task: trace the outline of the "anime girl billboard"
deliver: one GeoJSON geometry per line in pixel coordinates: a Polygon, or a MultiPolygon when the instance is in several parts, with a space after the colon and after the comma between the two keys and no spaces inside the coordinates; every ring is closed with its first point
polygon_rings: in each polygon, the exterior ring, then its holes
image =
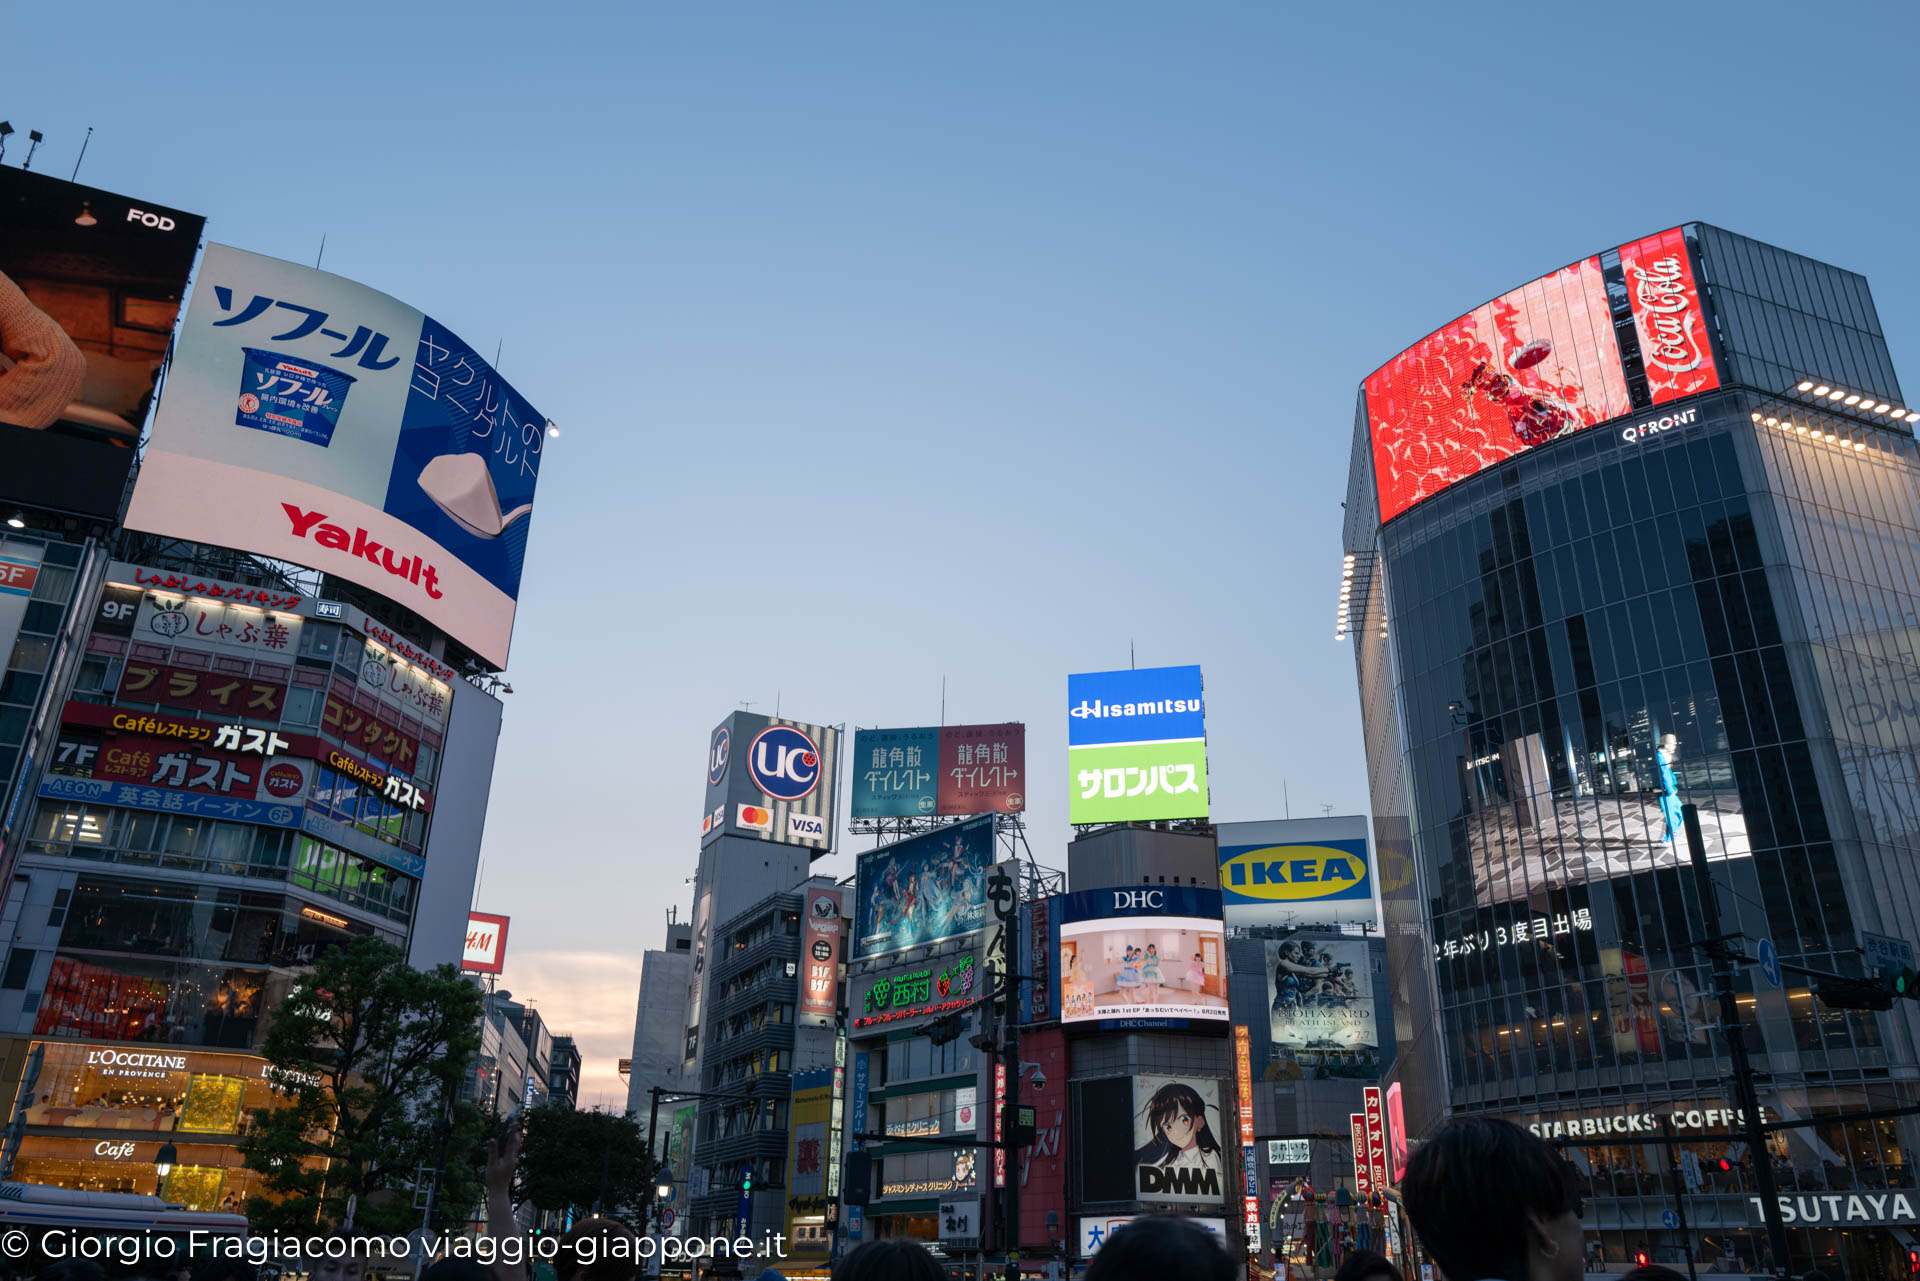
{"type": "Polygon", "coordinates": [[[1133,1079],[1134,1164],[1136,1195],[1141,1202],[1184,1203],[1220,1203],[1225,1197],[1225,1162],[1217,1134],[1221,1131],[1220,1084],[1217,1080],[1142,1075],[1133,1079]]]}

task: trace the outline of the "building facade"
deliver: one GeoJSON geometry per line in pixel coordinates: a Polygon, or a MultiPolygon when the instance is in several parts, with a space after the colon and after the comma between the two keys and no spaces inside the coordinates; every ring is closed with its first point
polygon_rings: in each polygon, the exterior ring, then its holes
{"type": "MultiPolygon", "coordinates": [[[[1682,1238],[1660,1225],[1677,1181],[1703,1262],[1771,1268],[1752,1163],[1767,1159],[1792,1213],[1793,1266],[1885,1275],[1915,1222],[1913,1119],[1843,1120],[1771,1130],[1762,1156],[1737,1131],[1710,973],[1692,942],[1714,931],[1695,898],[1681,806],[1696,805],[1726,930],[1770,941],[1789,964],[1853,974],[1872,935],[1905,936],[1919,899],[1920,775],[1912,749],[1920,691],[1920,457],[1864,277],[1703,225],[1693,224],[1600,254],[1504,296],[1434,334],[1366,379],[1358,399],[1339,629],[1354,638],[1386,915],[1404,1150],[1456,1113],[1496,1113],[1560,1140],[1587,1181],[1589,1243],[1616,1267],[1641,1249],[1677,1265],[1682,1238]],[[1835,1194],[1874,1194],[1841,1233],[1822,1210],[1835,1194]],[[1663,1118],[1680,1140],[1677,1175],[1647,1137],[1663,1118]]],[[[1790,972],[1779,988],[1745,971],[1734,982],[1767,1121],[1797,1121],[1914,1104],[1916,1059],[1911,1015],[1830,1009],[1790,972]]]]}
{"type": "MultiPolygon", "coordinates": [[[[698,1102],[690,1159],[693,1164],[688,1233],[697,1236],[750,1236],[762,1241],[788,1229],[791,1216],[792,1098],[796,1074],[832,1072],[838,1035],[830,1016],[824,1024],[803,1019],[802,985],[803,923],[815,890],[833,890],[831,878],[819,878],[766,898],[718,924],[715,930],[698,1102]]],[[[829,1008],[838,1009],[838,982],[829,1008]]]]}

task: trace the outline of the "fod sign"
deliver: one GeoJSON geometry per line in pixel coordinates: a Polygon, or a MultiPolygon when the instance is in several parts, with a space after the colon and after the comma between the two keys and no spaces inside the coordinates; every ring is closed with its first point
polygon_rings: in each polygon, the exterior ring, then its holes
{"type": "Polygon", "coordinates": [[[497,974],[503,972],[505,947],[510,917],[470,911],[469,921],[461,969],[469,972],[497,974]]]}

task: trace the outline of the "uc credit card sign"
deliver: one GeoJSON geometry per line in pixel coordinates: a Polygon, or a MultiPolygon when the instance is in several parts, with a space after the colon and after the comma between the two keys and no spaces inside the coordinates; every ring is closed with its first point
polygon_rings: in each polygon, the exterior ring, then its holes
{"type": "Polygon", "coordinates": [[[1068,682],[1069,820],[1077,824],[1207,817],[1208,807],[1202,670],[1196,665],[1069,675],[1068,682]]]}

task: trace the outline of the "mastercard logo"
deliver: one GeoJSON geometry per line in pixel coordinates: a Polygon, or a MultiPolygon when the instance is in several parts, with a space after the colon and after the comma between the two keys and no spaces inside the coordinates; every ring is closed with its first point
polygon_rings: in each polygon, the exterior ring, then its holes
{"type": "Polygon", "coordinates": [[[751,830],[770,831],[772,823],[771,811],[762,807],[742,804],[738,808],[738,825],[751,830]]]}

